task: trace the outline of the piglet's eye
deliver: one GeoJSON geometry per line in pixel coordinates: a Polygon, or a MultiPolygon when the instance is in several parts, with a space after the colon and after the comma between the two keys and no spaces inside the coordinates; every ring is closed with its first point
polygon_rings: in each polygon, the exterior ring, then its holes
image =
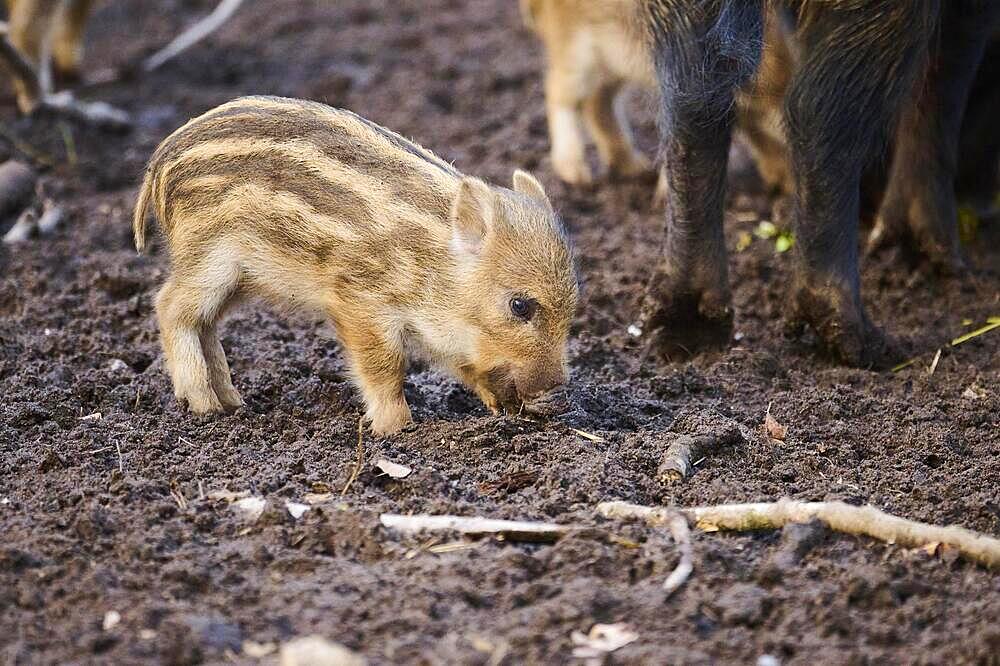
{"type": "Polygon", "coordinates": [[[520,319],[527,321],[533,317],[538,303],[533,299],[522,297],[515,297],[510,300],[509,305],[511,312],[520,319]]]}

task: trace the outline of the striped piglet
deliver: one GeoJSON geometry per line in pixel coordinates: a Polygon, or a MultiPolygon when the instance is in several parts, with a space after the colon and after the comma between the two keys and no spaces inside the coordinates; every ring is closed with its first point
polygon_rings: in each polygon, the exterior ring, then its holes
{"type": "Polygon", "coordinates": [[[462,174],[429,151],[353,113],[311,102],[271,97],[251,97],[234,100],[188,122],[163,141],[150,160],[132,221],[137,249],[145,248],[147,211],[153,208],[170,251],[171,273],[155,300],[162,342],[175,393],[195,413],[216,412],[241,406],[217,332],[217,321],[235,303],[252,296],[285,308],[302,308],[322,313],[331,320],[348,358],[374,433],[393,433],[412,420],[402,389],[408,359],[421,358],[461,379],[492,411],[529,405],[566,379],[566,342],[579,295],[571,251],[563,227],[540,183],[525,171],[514,171],[512,191],[462,174]]]}

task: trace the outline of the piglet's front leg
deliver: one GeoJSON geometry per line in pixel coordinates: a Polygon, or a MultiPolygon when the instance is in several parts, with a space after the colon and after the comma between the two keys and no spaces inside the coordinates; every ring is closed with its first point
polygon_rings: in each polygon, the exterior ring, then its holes
{"type": "Polygon", "coordinates": [[[458,373],[463,383],[472,390],[483,403],[486,408],[494,415],[499,415],[505,410],[509,413],[519,413],[521,406],[520,401],[509,391],[505,392],[501,391],[496,387],[492,387],[488,378],[478,374],[469,367],[459,368],[458,373]]]}
{"type": "Polygon", "coordinates": [[[350,358],[353,372],[366,406],[365,418],[370,424],[371,431],[378,435],[390,434],[398,431],[413,420],[403,392],[406,362],[400,346],[389,341],[374,325],[338,323],[337,328],[344,346],[350,358]]]}

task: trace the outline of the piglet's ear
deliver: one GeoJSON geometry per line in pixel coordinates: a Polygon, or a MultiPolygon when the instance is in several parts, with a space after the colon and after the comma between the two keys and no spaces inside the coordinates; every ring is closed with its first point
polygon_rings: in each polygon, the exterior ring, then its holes
{"type": "Polygon", "coordinates": [[[476,178],[464,177],[461,182],[458,192],[452,204],[451,217],[453,242],[459,250],[476,256],[481,250],[493,216],[494,200],[494,193],[484,182],[476,178]]]}
{"type": "Polygon", "coordinates": [[[541,203],[551,210],[552,206],[540,182],[528,172],[519,169],[514,171],[513,178],[513,183],[514,191],[525,195],[541,203]]]}

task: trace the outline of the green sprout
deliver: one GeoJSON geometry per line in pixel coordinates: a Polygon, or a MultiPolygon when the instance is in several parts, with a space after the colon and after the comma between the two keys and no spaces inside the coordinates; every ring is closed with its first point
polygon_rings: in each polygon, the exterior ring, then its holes
{"type": "Polygon", "coordinates": [[[766,220],[760,222],[754,232],[757,237],[763,239],[773,239],[776,252],[783,253],[789,250],[794,244],[794,236],[791,231],[780,229],[771,222],[766,220]]]}

